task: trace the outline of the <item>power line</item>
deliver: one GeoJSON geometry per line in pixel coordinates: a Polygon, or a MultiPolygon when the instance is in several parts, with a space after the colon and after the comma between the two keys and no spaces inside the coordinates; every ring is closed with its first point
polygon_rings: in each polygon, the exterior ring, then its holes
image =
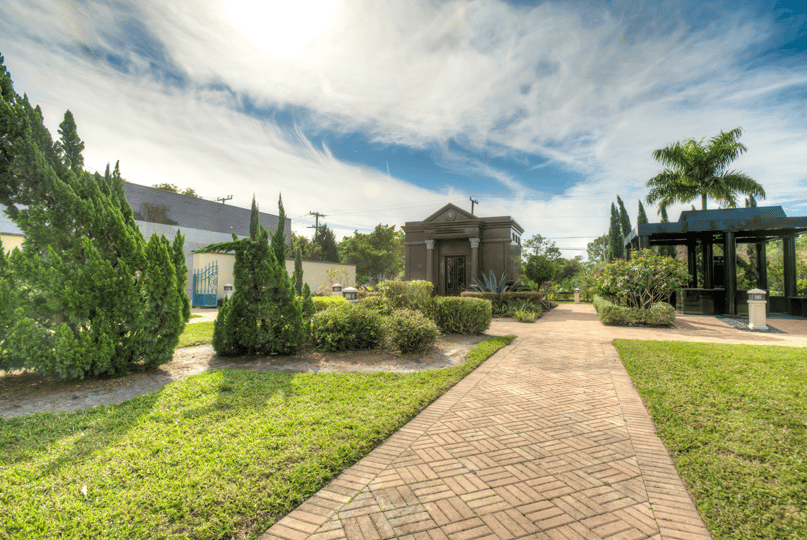
{"type": "Polygon", "coordinates": [[[316,220],[316,223],[314,227],[310,226],[305,228],[315,228],[315,231],[318,231],[318,222],[320,217],[328,217],[324,214],[322,214],[318,212],[309,212],[309,215],[314,215],[316,220]]]}

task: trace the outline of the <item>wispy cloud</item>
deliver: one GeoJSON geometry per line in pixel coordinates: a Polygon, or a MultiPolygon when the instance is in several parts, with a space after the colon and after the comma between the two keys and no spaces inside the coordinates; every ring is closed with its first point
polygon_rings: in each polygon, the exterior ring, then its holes
{"type": "MultiPolygon", "coordinates": [[[[438,164],[462,174],[491,180],[490,192],[502,196],[481,201],[485,213],[516,216],[529,233],[560,237],[603,234],[609,206],[618,193],[627,201],[643,196],[644,182],[662,168],[650,158],[651,151],[679,139],[707,136],[742,125],[748,152],[735,165],[764,184],[773,203],[790,200],[807,175],[807,141],[803,101],[788,96],[807,87],[804,70],[747,61],[754,50],[777,33],[773,19],[749,15],[740,8],[696,25],[681,7],[637,7],[632,3],[546,3],[525,7],[492,0],[437,2],[386,2],[359,0],[340,3],[325,31],[302,45],[298,56],[274,55],[240,32],[220,3],[199,0],[177,3],[9,2],[7,12],[15,16],[0,23],[0,44],[17,86],[41,104],[54,131],[65,108],[73,110],[87,145],[87,162],[101,168],[108,160],[121,159],[125,176],[144,185],[163,181],[194,186],[203,195],[214,196],[236,191],[245,200],[256,191],[264,209],[271,212],[279,190],[293,218],[314,210],[333,214],[327,221],[340,232],[423,218],[448,200],[467,201],[470,192],[441,178],[430,191],[393,178],[387,171],[343,163],[311,138],[323,133],[360,133],[377,144],[434,150],[438,164]],[[571,171],[583,179],[557,196],[534,176],[549,169],[571,171]],[[528,180],[492,164],[490,157],[520,159],[524,154],[544,161],[528,180]],[[296,130],[249,114],[245,102],[269,109],[298,111],[296,130]],[[463,154],[447,150],[452,141],[462,145],[463,154]]],[[[577,238],[561,244],[580,249],[589,240],[577,238]]]]}

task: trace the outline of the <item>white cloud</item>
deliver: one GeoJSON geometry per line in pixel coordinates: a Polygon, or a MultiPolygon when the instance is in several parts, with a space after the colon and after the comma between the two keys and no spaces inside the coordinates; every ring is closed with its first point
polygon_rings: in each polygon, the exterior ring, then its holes
{"type": "MultiPolygon", "coordinates": [[[[439,192],[416,187],[371,169],[345,164],[297,134],[284,133],[275,124],[236,112],[241,94],[261,105],[302,107],[311,113],[303,129],[361,130],[379,142],[441,149],[452,138],[481,156],[512,153],[541,155],[553,166],[581,174],[584,180],[558,197],[543,199],[543,188],[488,165],[483,157],[461,157],[444,150],[441,163],[467,174],[491,179],[506,197],[482,200],[481,213],[514,216],[532,234],[560,237],[602,234],[607,228],[609,203],[621,194],[635,222],[636,200],[644,195],[644,182],[661,169],[649,153],[677,139],[707,136],[742,125],[749,152],[735,164],[767,187],[770,203],[789,201],[807,174],[806,119],[799,102],[779,98],[784,91],[806,87],[804,72],[762,65],[749,70],[741,58],[775,31],[770,21],[732,12],[694,32],[675,12],[634,12],[634,7],[546,3],[524,9],[493,0],[434,2],[345,1],[332,15],[330,28],[299,45],[299,56],[266,53],[266,46],[240,34],[218,4],[200,0],[176,3],[142,2],[134,6],[100,3],[8,3],[17,20],[0,22],[0,43],[18,88],[42,105],[53,134],[65,108],[72,109],[87,147],[87,163],[100,168],[108,160],[121,159],[124,175],[139,183],[169,182],[194,188],[208,198],[233,193],[244,203],[256,191],[263,210],[274,211],[277,191],[283,191],[288,215],[295,217],[319,210],[338,232],[421,219],[449,200],[462,205],[469,195],[461,186],[439,192]],[[166,87],[135,49],[118,50],[117,36],[130,20],[138,20],[164,43],[166,57],[188,77],[188,87],[166,87]],[[79,44],[91,48],[108,47],[132,63],[126,75],[74,54],[79,44]],[[223,85],[236,92],[212,90],[223,85]]],[[[581,249],[589,239],[568,239],[558,244],[581,249]]],[[[298,231],[310,221],[295,221],[298,231]]]]}

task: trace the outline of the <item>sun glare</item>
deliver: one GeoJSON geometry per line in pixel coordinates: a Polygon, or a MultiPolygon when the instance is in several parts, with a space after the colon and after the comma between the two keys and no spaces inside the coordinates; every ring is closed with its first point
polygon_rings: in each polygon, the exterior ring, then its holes
{"type": "Polygon", "coordinates": [[[321,35],[331,22],[341,0],[266,0],[262,2],[255,2],[251,0],[224,0],[225,9],[231,23],[239,30],[256,46],[264,51],[278,56],[291,57],[297,55],[309,41],[321,35]]]}

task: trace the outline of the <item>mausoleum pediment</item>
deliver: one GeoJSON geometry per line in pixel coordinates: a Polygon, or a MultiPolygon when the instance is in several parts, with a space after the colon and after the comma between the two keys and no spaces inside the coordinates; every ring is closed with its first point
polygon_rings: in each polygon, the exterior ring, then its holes
{"type": "Polygon", "coordinates": [[[456,222],[479,221],[481,219],[477,217],[453,204],[450,203],[445,206],[424,220],[423,223],[449,223],[456,222]]]}

